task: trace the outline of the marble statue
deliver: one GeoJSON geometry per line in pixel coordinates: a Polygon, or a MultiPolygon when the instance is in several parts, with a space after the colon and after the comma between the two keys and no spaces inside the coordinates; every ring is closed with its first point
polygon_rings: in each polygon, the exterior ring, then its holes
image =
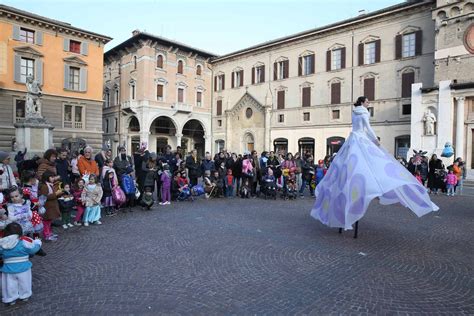
{"type": "Polygon", "coordinates": [[[433,113],[428,109],[427,109],[423,117],[425,135],[430,136],[435,135],[435,129],[436,117],[434,113],[433,113]]]}
{"type": "Polygon", "coordinates": [[[40,83],[31,76],[27,76],[26,81],[27,92],[26,101],[26,119],[31,118],[41,118],[41,102],[42,92],[40,83]]]}

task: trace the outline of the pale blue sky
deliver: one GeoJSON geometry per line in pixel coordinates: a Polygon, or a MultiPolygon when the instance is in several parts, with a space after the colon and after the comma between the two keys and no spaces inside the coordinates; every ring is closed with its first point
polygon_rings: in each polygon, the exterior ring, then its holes
{"type": "Polygon", "coordinates": [[[279,0],[245,0],[241,1],[229,0],[206,0],[202,1],[182,0],[107,0],[103,1],[85,0],[0,0],[0,3],[69,23],[74,26],[112,37],[115,39],[106,46],[107,50],[119,44],[131,36],[132,30],[137,29],[178,41],[219,55],[228,53],[270,40],[356,16],[361,8],[370,12],[405,1],[403,0],[279,0]]]}

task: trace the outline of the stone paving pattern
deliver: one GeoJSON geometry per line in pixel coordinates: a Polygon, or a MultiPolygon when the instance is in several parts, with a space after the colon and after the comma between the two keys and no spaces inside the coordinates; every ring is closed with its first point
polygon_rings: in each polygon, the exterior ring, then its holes
{"type": "Polygon", "coordinates": [[[148,315],[297,314],[342,314],[346,315],[375,314],[388,315],[411,314],[441,315],[448,314],[474,314],[474,198],[467,196],[450,197],[436,196],[433,200],[441,207],[441,211],[419,218],[401,206],[381,206],[374,201],[360,224],[359,239],[353,239],[350,230],[339,235],[336,229],[327,228],[308,215],[314,200],[308,198],[296,201],[252,199],[222,199],[175,203],[170,206],[158,206],[150,212],[139,210],[103,220],[105,225],[75,228],[60,234],[59,242],[45,244],[46,256],[33,258],[33,296],[29,302],[10,307],[0,306],[0,315],[62,315],[123,314],[148,315]]]}

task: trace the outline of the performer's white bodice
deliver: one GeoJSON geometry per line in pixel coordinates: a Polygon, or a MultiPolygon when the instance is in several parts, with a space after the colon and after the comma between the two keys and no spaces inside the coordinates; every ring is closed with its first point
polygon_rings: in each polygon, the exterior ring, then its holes
{"type": "Polygon", "coordinates": [[[352,132],[364,135],[373,141],[378,139],[370,125],[369,118],[369,113],[367,109],[363,106],[358,106],[353,108],[352,115],[352,132]]]}

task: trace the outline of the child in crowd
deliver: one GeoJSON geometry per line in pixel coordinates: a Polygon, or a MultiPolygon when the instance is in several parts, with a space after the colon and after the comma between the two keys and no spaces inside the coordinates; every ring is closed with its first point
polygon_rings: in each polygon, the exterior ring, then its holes
{"type": "Polygon", "coordinates": [[[23,199],[23,195],[17,187],[11,188],[9,193],[10,203],[7,204],[8,220],[10,222],[17,222],[22,228],[22,232],[26,235],[32,236],[34,232],[33,225],[31,221],[32,217],[31,204],[32,203],[28,200],[23,199]]]}
{"type": "Polygon", "coordinates": [[[62,196],[58,198],[59,207],[60,207],[62,221],[63,225],[62,226],[64,230],[73,227],[71,214],[75,205],[74,197],[73,195],[69,184],[64,184],[63,190],[63,194],[62,196]]]}
{"type": "Polygon", "coordinates": [[[89,177],[88,182],[84,188],[81,198],[86,208],[84,216],[84,226],[89,226],[89,222],[91,224],[101,225],[102,224],[100,220],[101,216],[101,201],[103,193],[101,186],[97,182],[97,178],[95,174],[91,174],[89,177]]]}
{"type": "Polygon", "coordinates": [[[179,195],[179,186],[178,184],[179,176],[178,172],[174,172],[173,179],[171,186],[171,199],[175,202],[179,195]]]}
{"type": "Polygon", "coordinates": [[[423,185],[423,182],[421,174],[419,170],[416,170],[415,173],[415,177],[419,183],[423,185]]]}
{"type": "Polygon", "coordinates": [[[43,216],[43,231],[45,240],[50,241],[56,241],[59,235],[53,234],[51,226],[52,226],[52,221],[59,219],[61,215],[58,202],[58,198],[63,195],[63,190],[55,190],[54,184],[60,178],[51,171],[48,170],[43,173],[39,189],[39,194],[47,197],[44,206],[46,211],[43,216]]]}
{"type": "Polygon", "coordinates": [[[14,305],[18,299],[24,301],[28,301],[32,294],[32,282],[31,269],[32,265],[28,256],[33,255],[39,251],[42,244],[39,239],[33,240],[31,243],[21,239],[23,232],[20,224],[14,222],[6,225],[4,232],[4,236],[0,241],[0,255],[3,259],[3,266],[1,270],[2,274],[2,300],[4,304],[14,305]]]}
{"type": "Polygon", "coordinates": [[[286,197],[289,199],[295,199],[297,195],[297,191],[296,176],[294,171],[292,170],[290,170],[288,176],[286,180],[286,188],[287,192],[286,193],[286,197]]]}
{"type": "MultiPolygon", "coordinates": [[[[141,202],[142,207],[147,208],[145,209],[150,210],[154,203],[152,188],[148,186],[144,188],[145,191],[143,192],[141,202]]],[[[162,204],[161,202],[160,204],[162,204]]]]}
{"type": "Polygon", "coordinates": [[[227,175],[225,177],[225,189],[226,197],[232,197],[233,195],[233,188],[234,190],[233,184],[234,178],[232,174],[232,169],[229,168],[227,171],[227,175]]]}
{"type": "Polygon", "coordinates": [[[271,168],[266,168],[266,173],[262,180],[262,186],[263,192],[265,195],[265,197],[272,196],[270,197],[275,197],[276,195],[276,181],[275,177],[271,168]]]}
{"type": "Polygon", "coordinates": [[[224,179],[220,177],[219,171],[217,170],[213,172],[213,178],[212,176],[211,181],[214,185],[215,183],[215,197],[220,197],[224,195],[224,179]]]}
{"type": "MultiPolygon", "coordinates": [[[[116,177],[114,169],[109,169],[104,173],[102,182],[103,194],[103,205],[105,209],[106,216],[112,216],[116,215],[115,204],[113,198],[113,190],[118,184],[116,181],[116,177]]],[[[107,159],[108,162],[111,159],[107,159]]]]}
{"type": "Polygon", "coordinates": [[[82,217],[85,211],[85,206],[82,200],[82,194],[84,190],[85,185],[85,181],[83,179],[79,179],[78,178],[76,187],[73,191],[73,195],[76,203],[76,214],[74,220],[74,225],[77,226],[81,226],[82,217]]]}
{"type": "Polygon", "coordinates": [[[326,167],[325,169],[324,161],[323,160],[319,160],[315,171],[315,175],[316,185],[320,183],[322,180],[326,172],[326,167]]]}
{"type": "Polygon", "coordinates": [[[248,178],[246,178],[243,183],[240,190],[240,197],[243,198],[250,198],[250,190],[248,178]]]}
{"type": "Polygon", "coordinates": [[[169,165],[165,163],[164,165],[163,163],[163,169],[164,169],[160,177],[161,181],[161,192],[162,202],[160,202],[160,205],[170,205],[171,203],[171,174],[169,169],[169,165]]]}
{"type": "Polygon", "coordinates": [[[211,178],[211,174],[210,170],[205,170],[204,175],[203,182],[205,194],[205,198],[207,199],[214,195],[216,193],[214,193],[216,185],[215,183],[212,183],[211,178]]]}
{"type": "Polygon", "coordinates": [[[453,169],[449,169],[448,173],[444,181],[446,182],[447,192],[447,196],[454,196],[454,189],[458,181],[457,177],[454,173],[453,169]]]}
{"type": "Polygon", "coordinates": [[[192,199],[189,185],[189,183],[186,176],[186,171],[184,170],[182,170],[180,174],[180,176],[178,180],[179,191],[178,200],[182,200],[181,201],[188,199],[190,196],[192,199]]]}
{"type": "Polygon", "coordinates": [[[23,188],[28,188],[30,193],[29,197],[30,201],[32,199],[38,199],[39,182],[34,171],[30,170],[27,170],[23,172],[22,176],[22,180],[23,188]]]}
{"type": "Polygon", "coordinates": [[[122,175],[121,184],[122,184],[122,188],[126,196],[126,205],[124,206],[128,207],[128,212],[133,212],[133,208],[135,204],[136,195],[136,185],[134,180],[132,176],[133,170],[131,167],[127,167],[126,174],[122,175]]]}

